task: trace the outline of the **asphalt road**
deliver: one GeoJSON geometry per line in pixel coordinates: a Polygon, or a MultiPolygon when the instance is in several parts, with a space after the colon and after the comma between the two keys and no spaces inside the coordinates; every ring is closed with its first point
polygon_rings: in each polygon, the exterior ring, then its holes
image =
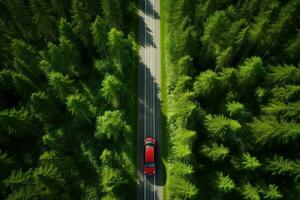
{"type": "Polygon", "coordinates": [[[139,0],[139,42],[140,46],[139,55],[139,80],[138,93],[139,97],[138,110],[138,124],[137,151],[138,181],[137,200],[156,200],[163,199],[164,171],[163,165],[161,161],[160,150],[161,133],[160,122],[160,20],[159,18],[160,0],[139,0]],[[143,174],[144,154],[143,140],[148,136],[155,137],[157,141],[156,156],[156,163],[157,167],[155,176],[147,176],[143,174]]]}

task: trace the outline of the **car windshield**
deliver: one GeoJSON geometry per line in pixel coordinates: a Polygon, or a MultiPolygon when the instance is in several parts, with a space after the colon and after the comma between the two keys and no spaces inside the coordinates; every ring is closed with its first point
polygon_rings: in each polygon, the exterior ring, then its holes
{"type": "Polygon", "coordinates": [[[154,162],[146,162],[145,165],[145,167],[154,167],[155,166],[154,162]]]}

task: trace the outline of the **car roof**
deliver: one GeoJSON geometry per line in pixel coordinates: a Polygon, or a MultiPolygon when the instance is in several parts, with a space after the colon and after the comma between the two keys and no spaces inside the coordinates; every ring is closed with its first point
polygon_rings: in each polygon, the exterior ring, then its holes
{"type": "Polygon", "coordinates": [[[152,146],[146,146],[145,153],[145,161],[148,162],[154,162],[154,147],[152,146]]]}

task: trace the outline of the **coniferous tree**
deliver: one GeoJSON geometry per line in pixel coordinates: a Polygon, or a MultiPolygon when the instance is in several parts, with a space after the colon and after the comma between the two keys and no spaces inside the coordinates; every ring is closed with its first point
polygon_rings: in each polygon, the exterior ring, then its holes
{"type": "Polygon", "coordinates": [[[101,52],[105,49],[106,42],[106,38],[105,25],[102,19],[98,16],[97,16],[94,22],[93,22],[91,26],[91,30],[93,38],[93,44],[97,49],[100,53],[101,52]]]}
{"type": "Polygon", "coordinates": [[[219,145],[216,143],[212,143],[209,145],[203,145],[203,147],[201,149],[201,153],[206,156],[213,160],[213,161],[224,160],[224,159],[229,153],[229,149],[224,146],[222,145],[224,144],[219,145]]]}
{"type": "Polygon", "coordinates": [[[224,176],[222,172],[218,172],[217,175],[216,186],[219,191],[223,193],[226,193],[234,189],[235,188],[235,184],[231,178],[228,176],[230,175],[224,176]]]}
{"type": "Polygon", "coordinates": [[[45,1],[31,0],[29,1],[32,14],[32,19],[35,24],[37,28],[38,34],[40,34],[46,38],[49,39],[47,38],[54,40],[57,34],[56,27],[57,27],[56,24],[54,16],[52,15],[51,14],[47,4],[45,1]]]}
{"type": "Polygon", "coordinates": [[[244,153],[242,156],[241,164],[243,169],[252,171],[261,167],[261,164],[257,158],[252,156],[248,153],[244,153]]]}
{"type": "Polygon", "coordinates": [[[110,140],[110,139],[114,141],[118,141],[121,139],[125,139],[130,130],[130,127],[123,120],[123,116],[121,112],[117,110],[115,111],[106,111],[103,115],[98,117],[97,120],[97,126],[95,136],[98,138],[106,138],[110,140]]]}
{"type": "Polygon", "coordinates": [[[242,191],[242,193],[243,199],[248,200],[259,200],[261,199],[257,187],[253,186],[249,183],[247,183],[243,185],[241,189],[242,191]]]}
{"type": "Polygon", "coordinates": [[[73,0],[72,3],[72,11],[71,9],[72,15],[72,24],[73,30],[76,35],[83,43],[83,44],[87,46],[89,43],[90,45],[90,34],[89,30],[90,22],[90,17],[91,19],[89,12],[87,12],[87,7],[86,3],[80,0],[73,0]]]}
{"type": "Polygon", "coordinates": [[[102,11],[103,11],[106,23],[110,28],[115,28],[120,29],[122,25],[123,20],[122,19],[122,12],[120,2],[117,0],[103,0],[102,3],[102,11]]]}
{"type": "Polygon", "coordinates": [[[205,120],[205,125],[210,134],[211,137],[216,138],[220,138],[220,139],[224,137],[229,136],[233,134],[237,134],[240,130],[241,129],[241,125],[238,121],[230,119],[227,118],[221,115],[222,116],[218,116],[208,115],[205,120]]]}
{"type": "Polygon", "coordinates": [[[113,75],[107,75],[104,79],[102,83],[102,86],[101,91],[103,95],[107,100],[109,102],[116,108],[119,107],[121,102],[120,101],[123,95],[124,90],[122,86],[124,84],[113,75]]]}

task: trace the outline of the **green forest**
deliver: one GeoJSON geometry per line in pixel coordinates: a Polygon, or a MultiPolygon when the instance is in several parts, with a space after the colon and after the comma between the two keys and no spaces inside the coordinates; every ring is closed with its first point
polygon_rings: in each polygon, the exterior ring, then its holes
{"type": "Polygon", "coordinates": [[[166,0],[161,2],[163,58],[163,66],[166,91],[164,99],[167,135],[168,141],[166,199],[241,200],[274,200],[278,199],[291,200],[300,200],[300,48],[300,0],[276,0],[166,0]]]}
{"type": "Polygon", "coordinates": [[[137,50],[137,2],[132,0],[8,0],[0,0],[0,199],[14,200],[53,199],[134,199],[136,187],[135,151],[132,147],[135,143],[136,90],[137,50]]]}

